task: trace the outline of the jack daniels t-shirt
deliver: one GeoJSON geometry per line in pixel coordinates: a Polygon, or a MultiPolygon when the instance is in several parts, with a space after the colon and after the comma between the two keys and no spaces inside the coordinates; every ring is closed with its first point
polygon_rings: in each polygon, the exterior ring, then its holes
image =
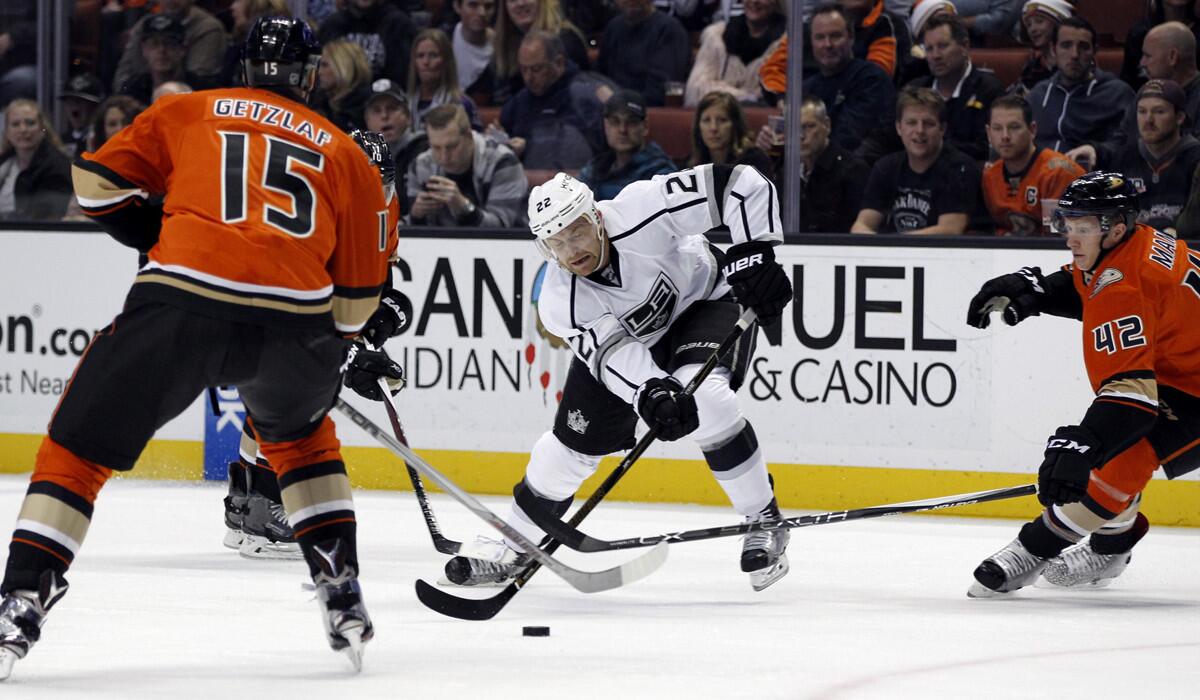
{"type": "Polygon", "coordinates": [[[982,173],[975,161],[947,143],[936,161],[926,172],[918,174],[910,169],[906,152],[902,151],[888,155],[878,161],[872,170],[864,194],[862,208],[880,211],[885,217],[878,233],[901,233],[919,229],[936,224],[940,215],[950,213],[963,213],[972,218],[977,213],[982,173]]]}

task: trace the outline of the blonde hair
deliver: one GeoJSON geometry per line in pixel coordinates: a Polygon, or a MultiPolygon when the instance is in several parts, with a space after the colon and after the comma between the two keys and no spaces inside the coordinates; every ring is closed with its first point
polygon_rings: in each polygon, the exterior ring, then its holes
{"type": "Polygon", "coordinates": [[[462,91],[458,81],[457,67],[452,43],[448,35],[440,29],[430,28],[418,33],[412,44],[408,73],[408,95],[419,99],[420,93],[420,87],[416,69],[416,56],[418,48],[423,41],[432,41],[442,55],[442,63],[441,72],[434,90],[434,95],[444,91],[448,97],[461,98],[462,91]]]}
{"type": "MultiPolygon", "coordinates": [[[[494,57],[497,78],[506,79],[519,73],[517,58],[518,49],[524,34],[512,21],[508,16],[507,3],[503,0],[498,0],[500,6],[497,12],[494,40],[494,57]]],[[[566,18],[558,0],[537,0],[538,10],[530,30],[543,30],[557,35],[566,30],[574,31],[587,45],[582,31],[566,18]]]]}
{"type": "Polygon", "coordinates": [[[323,49],[322,56],[329,61],[335,78],[335,88],[329,92],[329,102],[335,109],[339,108],[342,100],[357,88],[371,83],[372,73],[368,59],[362,47],[356,43],[345,39],[330,41],[323,49]]]}
{"type": "Polygon", "coordinates": [[[44,139],[50,142],[53,147],[59,151],[65,153],[64,147],[61,139],[52,126],[46,114],[35,100],[23,98],[18,98],[11,101],[4,110],[4,117],[5,135],[0,146],[0,157],[5,157],[14,152],[15,148],[9,139],[8,120],[9,114],[15,107],[31,107],[36,113],[39,126],[44,133],[44,139]]]}

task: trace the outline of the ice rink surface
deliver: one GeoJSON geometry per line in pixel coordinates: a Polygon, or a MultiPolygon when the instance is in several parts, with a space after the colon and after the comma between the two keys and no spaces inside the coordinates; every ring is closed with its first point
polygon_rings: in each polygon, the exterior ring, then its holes
{"type": "MultiPolygon", "coordinates": [[[[445,558],[432,549],[412,493],[356,492],[365,597],[377,628],[360,676],[351,675],[348,660],[327,648],[316,605],[300,587],[307,577],[300,562],[249,561],[221,547],[223,486],[114,480],[101,494],[87,542],[68,577],[72,588],[48,619],[42,640],[0,688],[0,697],[27,700],[47,698],[480,698],[820,698],[1197,698],[1200,689],[1200,531],[1152,528],[1125,574],[1109,589],[1071,592],[1030,588],[1007,600],[970,600],[964,596],[975,564],[1014,538],[1019,522],[912,516],[843,523],[793,530],[790,575],[756,595],[739,569],[737,538],[673,545],[666,565],[647,579],[615,591],[584,596],[545,569],[491,622],[468,622],[446,618],[423,607],[412,592],[415,578],[436,579],[445,558]],[[523,625],[549,625],[550,638],[522,638],[523,625]]],[[[730,509],[612,503],[600,506],[584,527],[595,535],[614,537],[734,523],[730,509]]],[[[487,526],[446,496],[432,497],[447,536],[469,539],[487,526]]],[[[0,523],[14,523],[28,477],[0,476],[0,523]]],[[[561,559],[580,568],[599,569],[634,555],[632,551],[585,555],[561,550],[561,559]]],[[[486,498],[486,505],[503,513],[505,499],[486,498]]]]}

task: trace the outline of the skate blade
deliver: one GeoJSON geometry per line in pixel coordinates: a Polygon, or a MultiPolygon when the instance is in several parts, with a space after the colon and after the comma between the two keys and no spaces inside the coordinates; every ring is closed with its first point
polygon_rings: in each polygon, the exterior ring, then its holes
{"type": "Polygon", "coordinates": [[[0,681],[8,679],[11,674],[13,666],[17,660],[21,657],[9,649],[0,647],[0,681]]]}
{"type": "Polygon", "coordinates": [[[342,650],[350,661],[354,669],[355,673],[360,673],[362,669],[362,661],[364,650],[364,643],[361,638],[362,628],[358,626],[340,631],[340,635],[347,641],[348,645],[342,650]]]}
{"type": "Polygon", "coordinates": [[[240,555],[246,558],[251,559],[297,560],[304,559],[297,543],[287,543],[273,542],[266,538],[247,535],[238,550],[240,555]]]}
{"type": "Polygon", "coordinates": [[[229,528],[224,536],[222,543],[224,547],[238,550],[244,541],[245,535],[240,531],[229,528]]]}
{"type": "Polygon", "coordinates": [[[1035,587],[1042,589],[1061,590],[1094,590],[1108,587],[1113,581],[1115,577],[1081,582],[1073,584],[1061,584],[1050,581],[1043,576],[1038,579],[1035,583],[1035,587]]]}
{"type": "Polygon", "coordinates": [[[973,581],[967,592],[967,597],[975,599],[1000,598],[1010,597],[1013,591],[996,591],[985,586],[977,581],[973,581]]]}
{"type": "Polygon", "coordinates": [[[759,592],[770,586],[782,578],[788,573],[790,569],[786,554],[782,554],[773,566],[750,573],[751,584],[754,591],[759,592]]]}

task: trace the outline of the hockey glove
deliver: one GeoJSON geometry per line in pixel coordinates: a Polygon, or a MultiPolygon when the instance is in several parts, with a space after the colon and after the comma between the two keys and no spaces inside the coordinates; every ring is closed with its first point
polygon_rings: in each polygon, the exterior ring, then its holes
{"type": "Polygon", "coordinates": [[[782,266],[776,262],[772,244],[761,241],[752,241],[732,246],[727,252],[726,261],[722,270],[726,280],[730,284],[739,303],[743,306],[754,310],[760,322],[766,325],[772,325],[779,319],[785,307],[792,299],[792,286],[782,266]]]}
{"type": "Polygon", "coordinates": [[[387,289],[381,297],[379,306],[366,323],[361,335],[372,347],[381,348],[386,340],[396,336],[405,330],[411,321],[413,311],[411,301],[405,296],[393,289],[387,289]]]}
{"type": "Polygon", "coordinates": [[[405,386],[405,375],[402,367],[391,359],[385,351],[369,350],[359,342],[352,342],[342,367],[343,377],[343,384],[361,396],[370,400],[383,401],[384,397],[378,383],[380,377],[385,378],[393,396],[405,386]]]}
{"type": "Polygon", "coordinates": [[[987,328],[990,323],[990,313],[994,311],[1000,312],[1006,324],[1012,326],[1031,316],[1039,315],[1046,292],[1043,275],[1038,267],[1025,267],[1015,273],[1006,274],[986,282],[970,302],[967,321],[969,325],[981,329],[987,328]]]}
{"type": "Polygon", "coordinates": [[[661,378],[653,378],[645,382],[639,390],[636,399],[638,413],[648,426],[659,426],[658,438],[667,441],[675,441],[689,434],[699,427],[698,411],[694,397],[690,394],[684,394],[682,385],[672,377],[668,376],[661,378]]]}
{"type": "Polygon", "coordinates": [[[1053,504],[1065,504],[1080,501],[1086,494],[1091,472],[1100,460],[1101,449],[1098,438],[1091,430],[1081,426],[1065,426],[1059,428],[1048,440],[1043,462],[1039,468],[1038,485],[1038,500],[1047,507],[1053,504]]]}

